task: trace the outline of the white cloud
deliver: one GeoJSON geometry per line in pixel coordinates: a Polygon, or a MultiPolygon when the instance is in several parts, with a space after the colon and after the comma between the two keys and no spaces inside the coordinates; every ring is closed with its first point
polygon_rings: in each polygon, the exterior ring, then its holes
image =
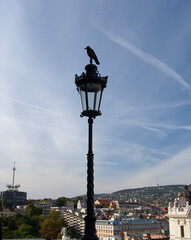
{"type": "Polygon", "coordinates": [[[183,101],[174,102],[168,103],[170,102],[165,102],[163,105],[162,103],[159,105],[147,105],[142,107],[143,109],[148,110],[162,109],[173,108],[177,108],[185,106],[191,105],[191,101],[187,100],[183,100],[183,101]]]}
{"type": "Polygon", "coordinates": [[[158,123],[160,124],[156,123],[151,123],[147,125],[149,125],[155,127],[166,129],[173,130],[186,130],[190,131],[191,130],[191,126],[189,125],[181,125],[179,126],[171,124],[166,124],[158,123]]]}

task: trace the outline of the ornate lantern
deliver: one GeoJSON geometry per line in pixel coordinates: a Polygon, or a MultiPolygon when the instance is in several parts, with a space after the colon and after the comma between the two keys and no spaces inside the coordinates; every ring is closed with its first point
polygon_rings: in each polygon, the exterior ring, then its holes
{"type": "Polygon", "coordinates": [[[77,75],[75,77],[75,82],[81,99],[82,109],[81,117],[86,116],[90,116],[94,118],[99,115],[101,115],[100,107],[101,103],[102,96],[103,90],[106,86],[108,77],[101,77],[98,71],[97,70],[97,66],[93,64],[89,64],[85,66],[86,73],[82,73],[81,77],[77,75]]]}

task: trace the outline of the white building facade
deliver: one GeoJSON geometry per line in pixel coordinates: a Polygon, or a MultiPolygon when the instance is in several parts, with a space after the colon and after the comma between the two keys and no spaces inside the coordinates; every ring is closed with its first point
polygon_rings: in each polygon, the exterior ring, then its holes
{"type": "Polygon", "coordinates": [[[184,192],[178,197],[180,198],[175,199],[174,204],[169,203],[168,212],[169,222],[170,240],[191,240],[191,185],[185,187],[184,192]]]}

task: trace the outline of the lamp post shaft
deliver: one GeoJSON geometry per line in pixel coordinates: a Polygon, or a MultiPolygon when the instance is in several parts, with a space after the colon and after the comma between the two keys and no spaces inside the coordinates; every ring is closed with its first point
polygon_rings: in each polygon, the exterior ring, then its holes
{"type": "Polygon", "coordinates": [[[89,126],[89,132],[88,145],[87,164],[87,215],[85,218],[85,234],[83,238],[83,240],[98,240],[98,238],[96,234],[95,223],[96,219],[94,209],[94,161],[93,146],[92,142],[93,136],[92,138],[93,132],[93,117],[91,116],[90,115],[88,120],[89,126]]]}

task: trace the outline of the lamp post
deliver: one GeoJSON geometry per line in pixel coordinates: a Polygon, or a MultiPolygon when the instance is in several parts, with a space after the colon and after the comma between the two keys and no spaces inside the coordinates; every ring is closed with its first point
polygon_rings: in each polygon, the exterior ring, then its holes
{"type": "Polygon", "coordinates": [[[91,63],[85,66],[86,73],[82,72],[81,76],[75,75],[75,83],[81,99],[82,109],[81,117],[85,116],[88,117],[88,124],[89,128],[88,139],[88,143],[87,166],[87,214],[85,218],[85,234],[82,240],[99,240],[96,234],[95,223],[96,220],[94,208],[94,161],[93,146],[92,135],[93,119],[102,114],[101,113],[100,108],[103,90],[106,86],[108,77],[102,77],[97,70],[97,66],[91,63]]]}

